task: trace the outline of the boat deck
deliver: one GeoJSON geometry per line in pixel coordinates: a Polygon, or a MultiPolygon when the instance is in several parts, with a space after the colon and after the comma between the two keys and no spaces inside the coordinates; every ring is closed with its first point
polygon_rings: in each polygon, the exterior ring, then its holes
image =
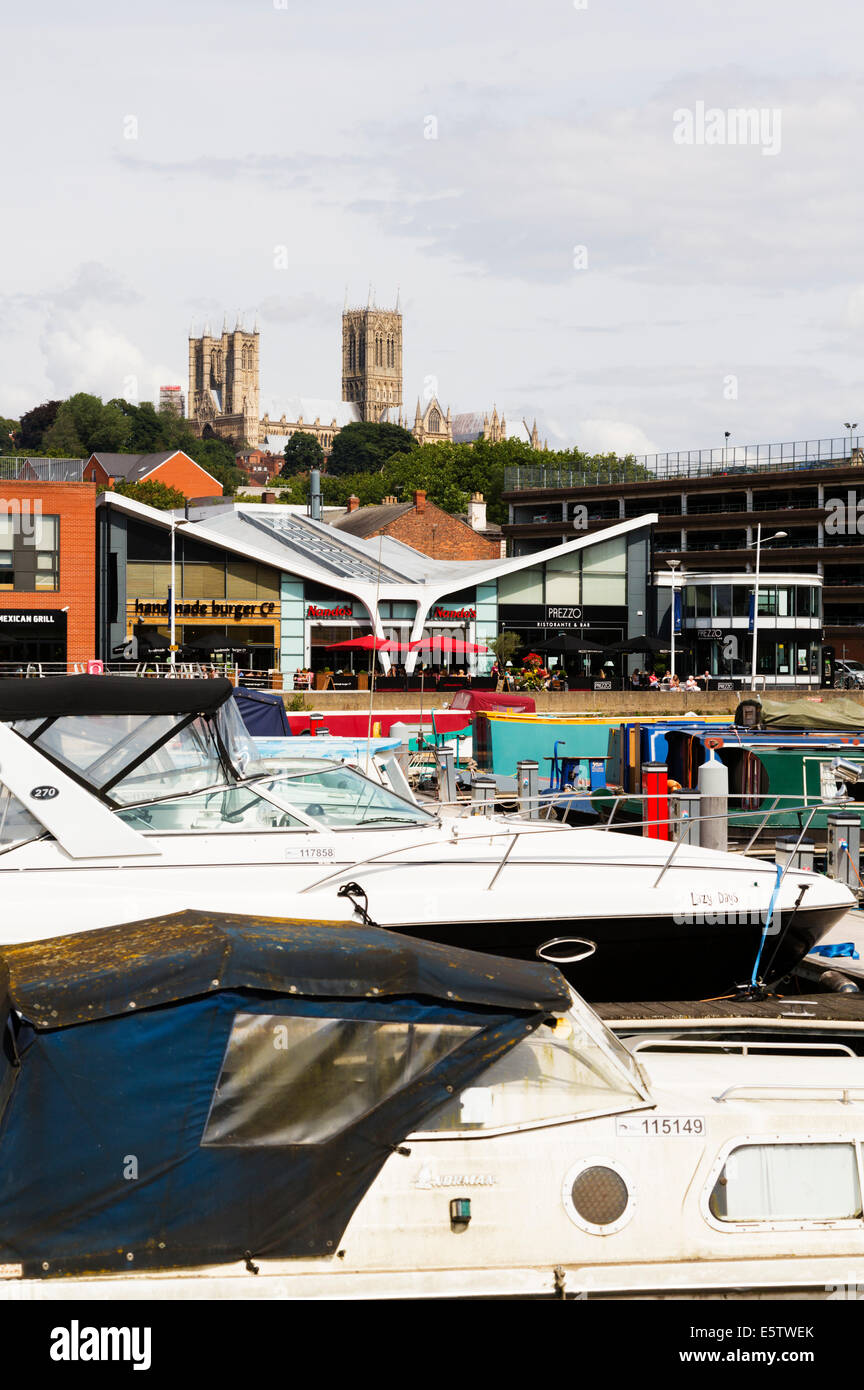
{"type": "Polygon", "coordinates": [[[817,995],[797,994],[752,1001],[738,998],[716,1000],[616,1002],[592,1003],[592,1008],[609,1025],[617,1029],[626,1024],[668,1024],[714,1021],[751,1023],[757,1021],[800,1019],[829,1023],[864,1025],[864,995],[823,993],[817,995]]]}

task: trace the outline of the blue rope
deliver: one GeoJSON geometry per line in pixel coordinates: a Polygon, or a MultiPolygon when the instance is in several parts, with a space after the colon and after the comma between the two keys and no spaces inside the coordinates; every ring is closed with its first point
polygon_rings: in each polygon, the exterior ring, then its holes
{"type": "Polygon", "coordinates": [[[750,982],[752,988],[757,986],[757,974],[764,946],[772,921],[777,897],[783,872],[782,867],[779,863],[776,867],[776,879],[768,910],[750,982]]]}

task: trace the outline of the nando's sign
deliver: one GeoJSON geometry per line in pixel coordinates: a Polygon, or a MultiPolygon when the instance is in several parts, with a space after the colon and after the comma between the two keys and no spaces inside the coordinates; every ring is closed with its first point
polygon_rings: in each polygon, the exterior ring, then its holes
{"type": "Polygon", "coordinates": [[[472,621],[476,619],[476,609],[464,607],[459,609],[449,609],[439,606],[434,606],[429,615],[429,621],[462,622],[472,621]]]}
{"type": "MultiPolygon", "coordinates": [[[[278,603],[269,601],[258,603],[225,602],[198,599],[193,601],[175,601],[174,607],[175,617],[229,620],[235,622],[250,618],[272,619],[277,611],[278,603]]],[[[136,598],[133,609],[135,617],[170,616],[170,600],[148,602],[136,598]]]]}
{"type": "Polygon", "coordinates": [[[324,620],[347,619],[353,618],[353,605],[349,603],[333,607],[324,607],[313,604],[306,604],[306,618],[314,620],[324,620]]]}

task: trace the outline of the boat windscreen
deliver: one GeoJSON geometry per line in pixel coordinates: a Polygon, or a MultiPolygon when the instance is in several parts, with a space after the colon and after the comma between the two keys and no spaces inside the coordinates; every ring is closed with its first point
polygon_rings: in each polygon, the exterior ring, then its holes
{"type": "Polygon", "coordinates": [[[435,817],[417,805],[403,800],[388,789],[346,766],[333,766],[326,768],[319,768],[301,775],[280,775],[255,781],[254,785],[261,794],[288,810],[297,809],[306,816],[331,828],[358,828],[381,824],[426,826],[435,823],[435,817]]]}
{"type": "Polygon", "coordinates": [[[75,716],[57,718],[41,729],[39,720],[15,721],[13,729],[98,791],[104,791],[114,802],[127,803],[215,785],[228,780],[211,723],[202,717],[187,723],[188,716],[119,714],[87,717],[75,716]]]}

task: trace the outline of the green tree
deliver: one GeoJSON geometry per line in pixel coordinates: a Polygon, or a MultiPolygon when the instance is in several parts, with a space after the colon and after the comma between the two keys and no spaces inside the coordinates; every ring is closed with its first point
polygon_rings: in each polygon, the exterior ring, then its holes
{"type": "Polygon", "coordinates": [[[43,437],[56,420],[61,404],[60,400],[52,400],[38,405],[22,415],[20,423],[20,448],[37,456],[43,452],[43,437]]]}
{"type": "Polygon", "coordinates": [[[236,466],[236,456],[233,448],[227,441],[214,437],[200,440],[190,436],[189,442],[183,448],[188,455],[222,484],[224,495],[233,495],[249,481],[243,471],[236,466]]]}
{"type": "Polygon", "coordinates": [[[524,645],[522,640],[516,633],[505,631],[489,641],[487,645],[495,654],[498,660],[499,667],[503,668],[509,661],[514,661],[516,654],[524,645]]]}
{"type": "Polygon", "coordinates": [[[20,422],[0,416],[0,454],[9,453],[18,446],[20,435],[20,422]]]}
{"type": "Polygon", "coordinates": [[[182,493],[156,480],[146,480],[139,483],[116,482],[112,490],[121,495],[129,497],[146,505],[163,510],[173,510],[185,507],[186,499],[182,493]]]}
{"type": "Polygon", "coordinates": [[[324,460],[323,450],[316,436],[304,431],[296,431],[287,441],[284,448],[285,462],[280,471],[280,476],[288,477],[322,467],[324,460]]]}
{"type": "Polygon", "coordinates": [[[368,422],[355,422],[342,428],[335,437],[327,469],[329,474],[335,476],[380,470],[387,460],[397,453],[412,454],[418,449],[413,434],[397,425],[368,422]]]}

